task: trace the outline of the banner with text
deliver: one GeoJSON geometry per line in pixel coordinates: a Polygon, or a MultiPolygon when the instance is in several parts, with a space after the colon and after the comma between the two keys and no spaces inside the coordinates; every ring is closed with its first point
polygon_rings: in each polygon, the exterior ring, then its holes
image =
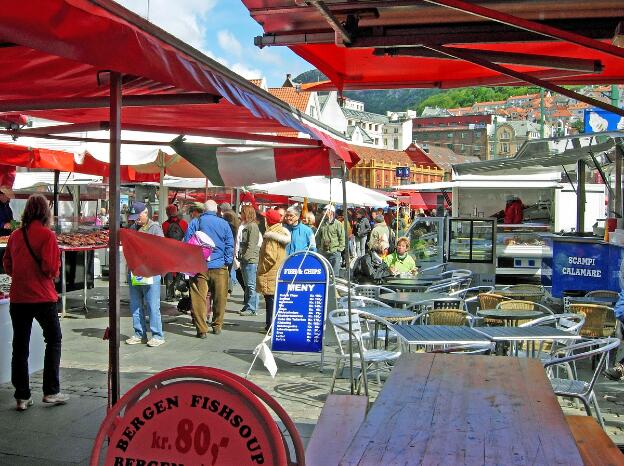
{"type": "Polygon", "coordinates": [[[327,302],[327,293],[329,286],[329,273],[325,262],[322,257],[314,252],[296,252],[287,258],[281,268],[278,277],[274,307],[274,323],[272,335],[272,350],[277,351],[308,352],[322,352],[324,324],[327,302]]]}

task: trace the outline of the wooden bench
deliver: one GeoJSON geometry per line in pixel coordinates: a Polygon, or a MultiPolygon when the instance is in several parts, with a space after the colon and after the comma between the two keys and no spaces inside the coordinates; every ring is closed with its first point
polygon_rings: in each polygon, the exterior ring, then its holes
{"type": "Polygon", "coordinates": [[[337,465],[343,456],[365,418],[369,399],[363,396],[349,395],[339,395],[329,394],[306,449],[306,466],[318,466],[337,465]]]}
{"type": "Polygon", "coordinates": [[[568,415],[566,419],[578,446],[582,459],[586,465],[607,466],[619,466],[624,464],[624,455],[599,425],[593,417],[589,416],[580,416],[568,415]]]}

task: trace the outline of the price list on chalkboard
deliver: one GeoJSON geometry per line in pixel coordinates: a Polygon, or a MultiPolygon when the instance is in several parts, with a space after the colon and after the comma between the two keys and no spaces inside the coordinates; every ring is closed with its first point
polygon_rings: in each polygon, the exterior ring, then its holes
{"type": "Polygon", "coordinates": [[[277,351],[308,352],[321,352],[326,304],[327,282],[327,274],[324,264],[316,257],[309,255],[302,264],[302,255],[293,255],[288,258],[284,265],[277,283],[274,314],[275,319],[272,337],[272,350],[277,351]]]}

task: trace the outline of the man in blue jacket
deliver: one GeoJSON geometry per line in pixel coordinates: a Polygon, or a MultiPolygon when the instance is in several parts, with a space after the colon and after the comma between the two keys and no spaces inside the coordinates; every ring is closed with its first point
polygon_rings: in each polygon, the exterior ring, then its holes
{"type": "Polygon", "coordinates": [[[205,338],[208,331],[208,326],[206,322],[207,314],[206,298],[210,290],[213,315],[212,320],[212,332],[217,335],[221,333],[226,305],[229,282],[228,266],[233,262],[234,241],[231,229],[227,221],[217,215],[218,206],[214,200],[208,200],[205,204],[205,212],[197,218],[192,221],[187,230],[184,240],[186,243],[198,230],[209,236],[215,244],[215,248],[212,252],[208,264],[208,271],[197,275],[191,279],[190,294],[193,318],[197,331],[197,338],[205,338]]]}
{"type": "Polygon", "coordinates": [[[313,230],[308,226],[300,222],[301,210],[298,206],[292,206],[287,209],[284,218],[284,224],[291,234],[291,241],[286,247],[286,254],[289,255],[298,251],[304,251],[309,248],[312,251],[316,251],[316,244],[313,230]]]}

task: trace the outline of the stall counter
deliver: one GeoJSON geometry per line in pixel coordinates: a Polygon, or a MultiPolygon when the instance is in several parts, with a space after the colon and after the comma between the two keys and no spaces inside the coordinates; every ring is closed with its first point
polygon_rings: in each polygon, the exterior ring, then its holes
{"type": "Polygon", "coordinates": [[[551,235],[553,253],[552,262],[552,296],[558,298],[563,297],[564,292],[574,290],[584,291],[603,290],[620,291],[619,278],[620,265],[624,254],[624,247],[606,242],[600,239],[583,237],[568,237],[551,235]]]}
{"type": "MultiPolygon", "coordinates": [[[[11,382],[11,366],[12,344],[13,334],[11,320],[9,312],[9,305],[8,300],[0,300],[0,384],[11,382]]],[[[44,349],[45,347],[43,338],[42,329],[35,320],[33,323],[30,342],[29,373],[33,373],[43,369],[44,357],[44,349]]]]}

